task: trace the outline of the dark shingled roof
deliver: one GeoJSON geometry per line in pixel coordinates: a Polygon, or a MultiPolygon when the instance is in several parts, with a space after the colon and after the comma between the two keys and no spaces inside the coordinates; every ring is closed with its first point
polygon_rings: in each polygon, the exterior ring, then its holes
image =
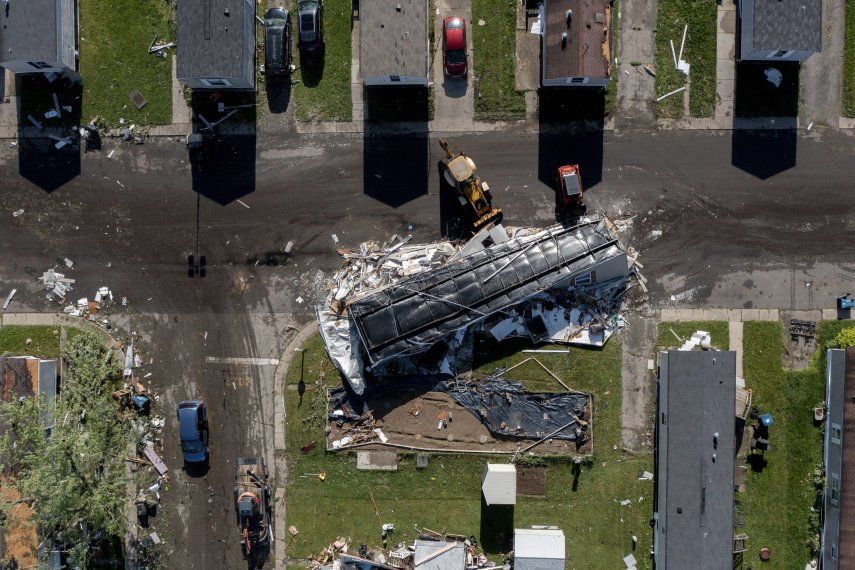
{"type": "Polygon", "coordinates": [[[255,71],[253,66],[255,45],[255,6],[253,0],[183,0],[178,2],[177,13],[178,20],[177,41],[178,47],[177,74],[178,78],[245,78],[253,84],[255,71]]]}
{"type": "Polygon", "coordinates": [[[428,33],[427,2],[423,0],[361,0],[359,5],[360,19],[360,70],[362,77],[378,77],[390,75],[428,77],[428,33]],[[396,4],[401,4],[401,11],[396,10],[396,4]]]}
{"type": "Polygon", "coordinates": [[[827,569],[848,568],[855,565],[855,347],[827,350],[827,410],[824,458],[826,474],[826,484],[824,492],[824,520],[822,538],[822,566],[827,569]]]}
{"type": "Polygon", "coordinates": [[[801,50],[816,52],[821,52],[822,0],[754,0],[753,43],[752,49],[756,51],[801,50]]]}
{"type": "Polygon", "coordinates": [[[15,61],[40,61],[62,63],[73,69],[76,67],[74,52],[75,39],[74,0],[11,0],[8,9],[8,17],[4,5],[0,2],[0,62],[15,61]]]}
{"type": "Polygon", "coordinates": [[[659,518],[657,532],[658,543],[656,557],[659,568],[717,570],[733,567],[733,483],[735,448],[735,391],[736,357],[734,352],[705,351],[671,351],[659,353],[659,396],[657,420],[657,511],[659,518]],[[715,444],[714,433],[720,434],[715,444]]]}
{"type": "Polygon", "coordinates": [[[592,77],[605,78],[609,77],[610,50],[610,31],[611,9],[607,0],[545,0],[545,28],[543,38],[543,79],[558,79],[570,77],[592,77]],[[572,9],[571,25],[567,27],[566,9],[572,9]],[[568,35],[566,46],[562,49],[562,35],[566,31],[568,35]]]}
{"type": "Polygon", "coordinates": [[[625,262],[625,253],[600,217],[593,216],[575,226],[553,226],[546,232],[514,239],[492,246],[439,268],[421,273],[353,302],[348,309],[350,317],[356,325],[361,342],[371,362],[375,363],[404,352],[420,352],[447,335],[487,315],[514,305],[575,275],[588,271],[602,262],[619,257],[625,262]]]}

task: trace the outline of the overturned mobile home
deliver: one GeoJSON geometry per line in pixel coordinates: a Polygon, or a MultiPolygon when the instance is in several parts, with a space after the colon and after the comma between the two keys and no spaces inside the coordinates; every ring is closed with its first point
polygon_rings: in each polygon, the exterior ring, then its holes
{"type": "MultiPolygon", "coordinates": [[[[426,262],[397,273],[378,282],[378,287],[352,290],[374,276],[402,246],[398,245],[378,253],[368,273],[346,283],[339,279],[327,305],[317,308],[320,329],[330,355],[356,393],[361,394],[365,388],[363,369],[369,370],[392,359],[423,353],[442,340],[489,321],[496,315],[504,319],[521,312],[514,310],[546,293],[591,290],[609,285],[608,302],[617,304],[625,291],[628,268],[627,256],[605,219],[598,216],[582,217],[575,225],[556,225],[540,231],[517,230],[505,242],[492,239],[473,248],[471,242],[458,251],[448,251],[448,244],[434,244],[426,262]]],[[[551,326],[541,307],[543,341],[563,326],[551,326]]],[[[601,328],[614,326],[602,318],[589,319],[584,324],[597,320],[601,328]]]]}

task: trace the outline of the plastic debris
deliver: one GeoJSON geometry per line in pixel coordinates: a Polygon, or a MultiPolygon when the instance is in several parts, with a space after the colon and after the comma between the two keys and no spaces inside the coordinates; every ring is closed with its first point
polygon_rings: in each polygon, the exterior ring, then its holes
{"type": "Polygon", "coordinates": [[[9,305],[11,301],[17,292],[17,289],[12,289],[12,290],[8,295],[5,301],[3,306],[3,310],[5,311],[9,305]]]}
{"type": "Polygon", "coordinates": [[[770,67],[763,71],[767,81],[771,83],[777,88],[779,87],[782,81],[783,77],[781,71],[774,67],[770,67]]]}

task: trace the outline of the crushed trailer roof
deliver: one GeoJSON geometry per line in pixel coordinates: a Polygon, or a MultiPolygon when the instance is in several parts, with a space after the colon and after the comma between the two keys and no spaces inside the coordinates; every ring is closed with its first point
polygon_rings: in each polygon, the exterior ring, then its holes
{"type": "Polygon", "coordinates": [[[590,216],[571,226],[556,225],[536,234],[513,239],[401,281],[353,302],[348,309],[368,361],[373,364],[403,353],[419,353],[450,333],[471,325],[492,313],[508,308],[540,292],[559,285],[573,277],[591,271],[604,262],[619,257],[625,258],[625,253],[600,216],[590,216]]]}

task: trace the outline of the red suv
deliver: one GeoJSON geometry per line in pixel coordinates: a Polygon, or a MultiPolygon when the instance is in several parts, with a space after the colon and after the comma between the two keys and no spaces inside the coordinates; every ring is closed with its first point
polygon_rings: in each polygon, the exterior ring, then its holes
{"type": "Polygon", "coordinates": [[[467,71],[466,40],[466,28],[464,19],[459,17],[447,17],[443,22],[443,45],[444,67],[445,72],[449,77],[456,78],[466,77],[467,71]]]}

